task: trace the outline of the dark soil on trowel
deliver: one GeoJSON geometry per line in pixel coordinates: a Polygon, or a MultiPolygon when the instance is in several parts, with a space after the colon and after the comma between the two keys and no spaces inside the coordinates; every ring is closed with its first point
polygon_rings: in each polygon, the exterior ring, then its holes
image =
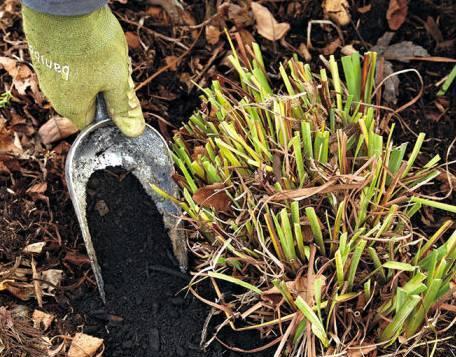
{"type": "MultiPolygon", "coordinates": [[[[73,305],[85,321],[84,332],[104,338],[106,347],[105,356],[110,357],[203,357],[240,356],[238,352],[228,351],[217,343],[212,344],[207,351],[200,351],[201,334],[209,309],[190,294],[181,291],[188,282],[188,276],[179,271],[160,215],[151,199],[147,196],[138,180],[131,174],[123,173],[116,169],[95,172],[88,183],[88,212],[90,228],[101,267],[106,289],[107,304],[104,306],[96,290],[83,292],[80,297],[73,300],[73,305]]],[[[224,332],[221,336],[225,343],[247,349],[260,346],[262,342],[257,334],[238,335],[230,330],[224,332]]],[[[261,352],[254,354],[241,354],[245,356],[272,356],[273,353],[261,352]]]]}

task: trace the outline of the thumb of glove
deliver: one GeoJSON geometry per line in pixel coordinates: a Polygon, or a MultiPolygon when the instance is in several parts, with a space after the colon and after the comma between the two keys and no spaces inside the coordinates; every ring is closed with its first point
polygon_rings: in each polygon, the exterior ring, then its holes
{"type": "Polygon", "coordinates": [[[140,103],[135,93],[133,81],[131,77],[131,63],[130,65],[129,74],[124,83],[118,84],[103,92],[109,113],[112,119],[121,132],[125,135],[131,137],[140,136],[143,132],[145,127],[145,123],[140,103]]]}

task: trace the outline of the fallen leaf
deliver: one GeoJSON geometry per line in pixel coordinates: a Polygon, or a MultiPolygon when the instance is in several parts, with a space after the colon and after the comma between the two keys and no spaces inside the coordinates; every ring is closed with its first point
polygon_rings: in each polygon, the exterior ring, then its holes
{"type": "Polygon", "coordinates": [[[26,246],[23,250],[24,253],[31,254],[39,254],[43,251],[42,250],[46,244],[46,242],[36,242],[38,243],[33,243],[26,246]]]}
{"type": "Polygon", "coordinates": [[[28,188],[26,192],[27,194],[31,194],[40,193],[40,194],[44,193],[47,189],[47,183],[45,182],[41,183],[39,183],[35,184],[29,188],[28,188]]]}
{"type": "Polygon", "coordinates": [[[215,183],[217,184],[208,185],[204,187],[198,189],[193,196],[193,200],[198,204],[204,207],[212,208],[218,211],[224,212],[229,210],[231,205],[231,200],[225,191],[223,183],[215,183]]]}
{"type": "Polygon", "coordinates": [[[76,252],[70,251],[68,251],[65,256],[64,259],[65,262],[68,262],[75,265],[88,265],[90,264],[90,260],[88,257],[88,256],[80,254],[76,252]]]}
{"type": "Polygon", "coordinates": [[[150,16],[156,18],[161,17],[163,12],[163,10],[161,7],[157,6],[152,6],[148,8],[147,7],[146,13],[150,16]]]}
{"type": "Polygon", "coordinates": [[[68,357],[90,357],[94,356],[97,351],[103,344],[103,339],[98,338],[88,335],[81,333],[77,333],[74,337],[71,344],[70,348],[68,352],[68,357]]]}
{"type": "Polygon", "coordinates": [[[23,301],[25,301],[29,300],[34,297],[34,289],[32,284],[13,282],[10,282],[6,283],[6,290],[10,292],[13,295],[23,301]]]}
{"type": "MultiPolygon", "coordinates": [[[[196,26],[197,24],[196,20],[195,19],[192,14],[188,11],[181,11],[180,17],[186,25],[191,26],[196,26]]],[[[191,31],[192,37],[195,41],[198,38],[199,34],[198,30],[196,29],[194,29],[191,31]]],[[[169,0],[167,1],[170,2],[169,0]]]]}
{"type": "Polygon", "coordinates": [[[242,40],[242,42],[244,45],[244,46],[252,48],[252,43],[256,41],[255,40],[251,32],[244,29],[240,29],[242,30],[239,30],[239,34],[242,40]]]}
{"type": "Polygon", "coordinates": [[[252,18],[249,12],[249,8],[246,6],[241,6],[236,4],[230,3],[225,3],[220,5],[217,10],[219,15],[222,17],[227,17],[230,21],[234,23],[234,24],[238,30],[250,25],[253,24],[252,18]]]}
{"type": "Polygon", "coordinates": [[[266,7],[259,4],[255,2],[252,2],[251,6],[254,17],[255,17],[257,28],[258,33],[265,38],[272,41],[280,40],[289,30],[291,26],[287,23],[278,23],[271,13],[266,7]]]}
{"type": "Polygon", "coordinates": [[[73,123],[70,119],[55,115],[50,118],[45,124],[41,126],[38,132],[43,143],[43,144],[47,145],[66,138],[74,134],[80,130],[73,124],[73,123]]]}
{"type": "Polygon", "coordinates": [[[40,329],[45,332],[50,326],[55,317],[52,315],[39,310],[34,310],[32,317],[33,324],[35,328],[40,329]]]}
{"type": "Polygon", "coordinates": [[[0,66],[2,66],[10,76],[14,78],[15,77],[17,73],[16,66],[17,61],[8,57],[2,57],[4,56],[0,57],[0,66]]]}
{"type": "Polygon", "coordinates": [[[340,38],[338,37],[333,41],[331,42],[322,49],[322,54],[326,56],[333,55],[340,46],[341,46],[342,42],[340,38]]]}
{"type": "Polygon", "coordinates": [[[175,0],[149,0],[146,2],[150,5],[156,5],[162,7],[169,16],[174,24],[178,24],[179,22],[180,24],[183,19],[183,22],[188,24],[185,19],[184,16],[186,16],[182,6],[179,1],[175,0]]]}
{"type": "Polygon", "coordinates": [[[46,290],[50,293],[53,293],[58,286],[59,286],[61,281],[63,277],[63,272],[62,270],[54,269],[48,269],[50,270],[42,271],[40,274],[40,279],[44,282],[40,283],[42,284],[42,288],[46,290]]]}
{"type": "Polygon", "coordinates": [[[426,49],[409,41],[404,41],[391,45],[390,44],[395,33],[393,32],[385,32],[385,34],[378,39],[376,45],[371,48],[371,51],[376,52],[387,60],[395,60],[407,63],[414,57],[429,57],[429,54],[426,49]]]}
{"type": "Polygon", "coordinates": [[[22,154],[24,150],[16,133],[6,129],[0,130],[0,155],[3,154],[14,156],[18,156],[22,154]]]}
{"type": "Polygon", "coordinates": [[[364,357],[373,356],[373,352],[374,354],[377,349],[377,346],[373,343],[364,343],[359,346],[357,346],[349,347],[347,353],[348,357],[364,357]]]}
{"type": "Polygon", "coordinates": [[[174,71],[178,70],[177,69],[178,63],[178,57],[174,56],[166,56],[164,60],[165,60],[166,65],[169,66],[169,70],[174,71]]]}
{"type": "Polygon", "coordinates": [[[408,0],[390,0],[389,6],[387,11],[386,16],[390,29],[394,31],[398,30],[402,25],[405,21],[408,11],[408,0]]]}
{"type": "Polygon", "coordinates": [[[345,26],[345,25],[349,24],[351,19],[349,11],[349,5],[347,0],[324,0],[322,4],[323,10],[326,16],[337,24],[341,26],[345,26]]]}
{"type": "Polygon", "coordinates": [[[125,37],[129,48],[133,49],[137,49],[141,47],[141,43],[139,37],[136,33],[128,31],[129,32],[125,32],[125,37]]]}
{"type": "Polygon", "coordinates": [[[371,11],[372,7],[372,4],[367,4],[369,5],[363,6],[358,8],[357,11],[362,14],[364,14],[370,11],[371,11]]]}
{"type": "Polygon", "coordinates": [[[9,283],[14,283],[14,280],[10,279],[8,279],[6,280],[0,281],[0,291],[3,291],[8,289],[9,283]]]}
{"type": "Polygon", "coordinates": [[[387,47],[383,55],[386,60],[395,60],[407,63],[410,62],[410,58],[415,57],[429,57],[429,54],[426,49],[421,46],[417,45],[410,41],[402,41],[402,42],[391,45],[387,47]]]}
{"type": "Polygon", "coordinates": [[[30,196],[32,199],[36,201],[41,200],[46,202],[48,201],[48,197],[44,194],[47,189],[47,184],[48,183],[44,182],[43,183],[39,183],[35,184],[29,188],[27,189],[26,194],[30,196]]]}
{"type": "Polygon", "coordinates": [[[207,25],[205,31],[206,39],[209,44],[214,45],[218,43],[220,38],[221,33],[218,27],[211,25],[207,25]]]}
{"type": "Polygon", "coordinates": [[[6,57],[1,56],[0,59],[0,66],[4,68],[13,79],[13,85],[17,90],[20,95],[26,95],[26,90],[30,88],[33,96],[37,103],[41,104],[45,100],[39,89],[36,75],[25,63],[21,63],[13,59],[6,57]]]}

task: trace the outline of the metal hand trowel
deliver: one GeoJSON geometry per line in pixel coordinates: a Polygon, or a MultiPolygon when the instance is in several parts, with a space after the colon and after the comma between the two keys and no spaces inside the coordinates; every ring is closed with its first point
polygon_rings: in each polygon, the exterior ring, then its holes
{"type": "Polygon", "coordinates": [[[103,279],[101,269],[98,263],[87,221],[86,213],[86,186],[90,177],[95,171],[104,169],[108,167],[121,167],[130,172],[139,180],[144,189],[154,202],[158,210],[162,214],[165,227],[171,240],[174,253],[182,269],[187,268],[187,255],[185,239],[182,231],[178,229],[179,208],[173,203],[157,195],[151,188],[151,182],[173,196],[177,193],[177,186],[171,177],[174,170],[170,152],[165,140],[154,128],[147,124],[144,132],[140,137],[132,138],[125,137],[109,118],[103,96],[100,93],[97,97],[97,106],[94,123],[83,130],[77,137],[68,153],[65,170],[66,179],[70,195],[78,220],[102,301],[106,302],[103,279]]]}

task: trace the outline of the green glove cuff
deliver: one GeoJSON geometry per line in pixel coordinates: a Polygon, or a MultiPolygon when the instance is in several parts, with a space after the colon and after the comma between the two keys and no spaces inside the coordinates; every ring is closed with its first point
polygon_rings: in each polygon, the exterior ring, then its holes
{"type": "Polygon", "coordinates": [[[134,90],[128,53],[128,49],[122,28],[107,6],[101,8],[89,14],[80,16],[58,16],[41,13],[23,6],[23,22],[33,64],[39,80],[41,88],[59,113],[73,121],[79,128],[83,128],[93,120],[96,95],[100,92],[104,93],[108,109],[115,123],[126,136],[139,136],[144,130],[144,120],[140,106],[134,90]]]}

